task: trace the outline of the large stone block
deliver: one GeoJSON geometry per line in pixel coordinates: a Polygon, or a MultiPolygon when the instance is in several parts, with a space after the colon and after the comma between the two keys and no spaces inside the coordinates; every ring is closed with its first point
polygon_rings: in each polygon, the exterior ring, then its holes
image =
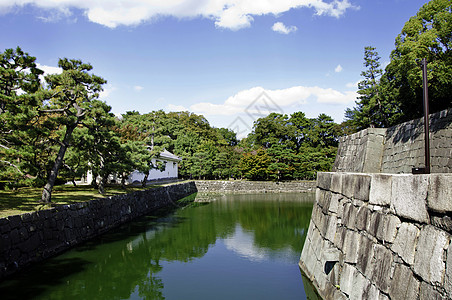
{"type": "Polygon", "coordinates": [[[346,203],[344,206],[343,214],[342,219],[342,224],[351,229],[354,229],[355,227],[357,213],[357,208],[351,203],[346,203]]]}
{"type": "Polygon", "coordinates": [[[429,208],[435,211],[443,213],[446,212],[452,212],[452,174],[432,174],[429,178],[429,183],[427,200],[427,204],[429,208]]]}
{"type": "Polygon", "coordinates": [[[373,253],[373,249],[374,243],[372,240],[361,234],[360,237],[361,240],[358,254],[358,258],[356,266],[359,271],[366,276],[370,278],[371,276],[371,269],[372,268],[368,267],[372,265],[373,253]]]}
{"type": "Polygon", "coordinates": [[[353,264],[356,264],[358,260],[358,257],[361,238],[360,240],[360,234],[356,232],[351,230],[347,230],[344,242],[343,251],[345,254],[345,262],[353,264]]]}
{"type": "Polygon", "coordinates": [[[428,175],[394,175],[392,179],[392,200],[391,204],[395,210],[397,215],[406,218],[417,221],[421,223],[429,223],[429,217],[426,204],[428,182],[428,175]]]}
{"type": "Polygon", "coordinates": [[[380,240],[391,243],[394,241],[397,231],[398,227],[401,223],[400,219],[396,216],[389,214],[383,214],[382,217],[383,217],[383,221],[377,229],[376,237],[380,240]]]}
{"type": "Polygon", "coordinates": [[[384,174],[371,174],[371,181],[369,199],[369,203],[371,204],[383,206],[389,206],[391,201],[392,183],[392,175],[384,174]]]}
{"type": "Polygon", "coordinates": [[[391,281],[392,274],[391,273],[391,269],[393,262],[393,257],[392,252],[385,247],[378,244],[373,244],[373,257],[371,263],[368,267],[371,271],[371,275],[370,279],[382,292],[388,293],[391,281]]]}
{"type": "Polygon", "coordinates": [[[367,206],[360,206],[357,211],[357,215],[355,223],[356,230],[357,229],[361,231],[362,231],[366,229],[370,220],[371,213],[367,206]]]}
{"type": "Polygon", "coordinates": [[[419,236],[420,230],[414,225],[410,223],[402,223],[399,228],[397,235],[392,246],[391,245],[391,250],[398,254],[407,264],[412,265],[414,262],[415,250],[417,237],[419,236]]]}
{"type": "Polygon", "coordinates": [[[420,284],[410,269],[404,265],[400,264],[396,264],[389,294],[392,299],[396,300],[417,299],[419,294],[419,290],[420,284]]]}
{"type": "Polygon", "coordinates": [[[444,250],[446,246],[449,242],[449,238],[446,233],[430,225],[426,225],[421,231],[419,237],[414,260],[414,269],[415,273],[422,277],[428,283],[443,285],[443,278],[445,271],[445,264],[443,260],[444,250]]]}
{"type": "Polygon", "coordinates": [[[318,172],[317,175],[317,187],[318,187],[324,190],[330,190],[331,182],[331,180],[333,173],[327,172],[318,172]]]}
{"type": "Polygon", "coordinates": [[[342,191],[345,196],[351,199],[356,199],[364,201],[369,201],[369,196],[371,176],[366,174],[348,173],[342,174],[342,185],[343,183],[342,191]]]}
{"type": "Polygon", "coordinates": [[[335,193],[341,194],[342,192],[342,173],[333,173],[331,180],[331,183],[330,190],[335,193]]]}
{"type": "Polygon", "coordinates": [[[325,232],[324,234],[325,238],[326,239],[332,242],[334,242],[334,240],[337,228],[337,217],[335,216],[329,216],[325,232]]]}
{"type": "Polygon", "coordinates": [[[343,266],[340,279],[340,290],[344,293],[348,295],[350,295],[355,287],[353,281],[355,280],[353,280],[357,275],[355,274],[360,272],[354,267],[346,263],[343,266]]]}
{"type": "Polygon", "coordinates": [[[329,212],[337,214],[339,210],[339,203],[342,198],[342,195],[334,193],[332,193],[330,201],[329,210],[329,212]]]}

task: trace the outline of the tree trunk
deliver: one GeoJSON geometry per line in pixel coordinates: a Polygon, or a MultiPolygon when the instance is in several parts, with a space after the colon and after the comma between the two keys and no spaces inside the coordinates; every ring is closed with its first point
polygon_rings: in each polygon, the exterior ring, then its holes
{"type": "Polygon", "coordinates": [[[63,161],[66,151],[69,146],[69,142],[73,131],[77,125],[73,125],[68,127],[67,127],[66,131],[65,136],[61,145],[56,159],[53,167],[49,175],[48,180],[43,190],[42,195],[41,202],[47,203],[51,203],[51,196],[52,192],[58,173],[63,161]]]}
{"type": "Polygon", "coordinates": [[[149,175],[149,171],[147,172],[146,172],[144,177],[142,181],[142,186],[143,188],[146,187],[147,180],[149,175]]]}
{"type": "Polygon", "coordinates": [[[100,181],[99,185],[98,186],[98,190],[99,194],[105,194],[105,185],[107,178],[107,176],[103,176],[100,181]]]}
{"type": "Polygon", "coordinates": [[[121,184],[121,188],[124,189],[125,189],[125,185],[126,177],[127,175],[124,173],[122,173],[121,184]]]}

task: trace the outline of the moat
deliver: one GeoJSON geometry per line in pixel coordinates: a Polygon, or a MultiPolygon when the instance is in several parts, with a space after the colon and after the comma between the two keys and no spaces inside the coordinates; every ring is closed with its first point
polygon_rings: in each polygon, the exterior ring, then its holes
{"type": "Polygon", "coordinates": [[[1,299],[214,299],[307,299],[302,276],[297,265],[309,225],[314,197],[314,193],[283,193],[279,194],[238,195],[234,194],[211,196],[210,203],[195,203],[178,209],[140,218],[44,262],[24,270],[0,284],[1,299]]]}

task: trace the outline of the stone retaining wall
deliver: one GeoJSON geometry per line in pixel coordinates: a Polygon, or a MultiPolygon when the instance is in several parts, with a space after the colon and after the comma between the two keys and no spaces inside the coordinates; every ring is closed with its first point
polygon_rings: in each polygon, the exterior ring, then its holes
{"type": "Polygon", "coordinates": [[[96,200],[61,206],[54,208],[0,219],[0,279],[32,263],[55,255],[73,246],[103,233],[119,225],[164,207],[175,205],[173,202],[198,191],[194,182],[189,182],[152,189],[96,200]]]}
{"type": "Polygon", "coordinates": [[[238,180],[230,181],[221,181],[197,180],[196,185],[199,192],[216,192],[229,193],[227,192],[236,193],[271,193],[294,192],[303,192],[314,191],[316,186],[316,181],[302,181],[280,182],[256,181],[242,181],[238,180]]]}
{"type": "Polygon", "coordinates": [[[300,259],[300,268],[310,278],[320,294],[326,299],[452,299],[452,293],[452,174],[413,175],[338,173],[318,173],[316,199],[307,236],[300,259]]]}
{"type": "MultiPolygon", "coordinates": [[[[388,173],[411,173],[413,167],[424,167],[424,131],[423,118],[404,123],[387,129],[379,128],[369,128],[354,134],[347,136],[341,137],[334,166],[332,171],[339,172],[388,173]]],[[[430,141],[431,173],[452,173],[452,108],[430,115],[430,141]]]]}

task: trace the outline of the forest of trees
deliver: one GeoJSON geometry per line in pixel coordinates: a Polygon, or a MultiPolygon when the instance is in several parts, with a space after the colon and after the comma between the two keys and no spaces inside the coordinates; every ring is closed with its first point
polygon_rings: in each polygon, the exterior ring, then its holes
{"type": "Polygon", "coordinates": [[[143,114],[131,110],[118,118],[111,111],[111,107],[97,98],[106,80],[91,73],[92,66],[77,60],[60,59],[59,63],[62,73],[47,75],[42,83],[39,76],[44,73],[36,67],[35,58],[18,49],[8,49],[0,55],[0,151],[1,157],[0,181],[8,188],[19,186],[43,186],[42,201],[47,202],[51,201],[52,188],[57,184],[76,180],[91,170],[95,178],[101,179],[92,183],[103,194],[108,175],[117,174],[123,183],[132,170],[138,170],[147,175],[152,168],[162,168],[162,165],[152,165],[151,160],[165,149],[181,157],[179,173],[182,178],[209,179],[243,178],[257,180],[314,179],[316,172],[329,170],[334,160],[340,127],[329,116],[322,114],[317,118],[309,119],[300,111],[289,116],[273,113],[256,121],[251,134],[239,142],[235,133],[229,129],[212,127],[203,116],[185,111],[167,113],[161,110],[143,114]]]}
{"type": "Polygon", "coordinates": [[[98,99],[106,80],[91,73],[92,66],[79,60],[59,59],[59,65],[63,73],[46,75],[42,81],[43,71],[36,67],[36,59],[18,47],[0,52],[0,183],[3,188],[14,188],[18,186],[43,187],[42,202],[50,202],[54,185],[78,179],[90,169],[100,180],[92,184],[103,194],[108,176],[115,173],[123,182],[131,171],[138,170],[146,174],[153,168],[162,168],[162,165],[151,165],[151,159],[159,154],[164,148],[183,158],[178,171],[182,178],[222,179],[235,178],[254,180],[282,180],[315,179],[317,171],[330,171],[336,155],[338,137],[370,126],[386,127],[420,116],[422,112],[422,74],[416,59],[427,57],[428,63],[430,102],[432,112],[451,107],[452,75],[452,18],[450,0],[432,0],[423,6],[418,13],[407,22],[396,41],[389,65],[383,71],[376,48],[365,47],[363,79],[358,86],[359,96],[355,107],[346,111],[346,121],[337,125],[327,114],[321,114],[316,118],[307,118],[303,112],[296,112],[290,115],[272,113],[255,121],[251,133],[239,142],[234,132],[226,128],[213,128],[203,116],[188,112],[165,112],[161,110],[143,114],[132,110],[118,118],[111,111],[111,107],[98,99]]]}

